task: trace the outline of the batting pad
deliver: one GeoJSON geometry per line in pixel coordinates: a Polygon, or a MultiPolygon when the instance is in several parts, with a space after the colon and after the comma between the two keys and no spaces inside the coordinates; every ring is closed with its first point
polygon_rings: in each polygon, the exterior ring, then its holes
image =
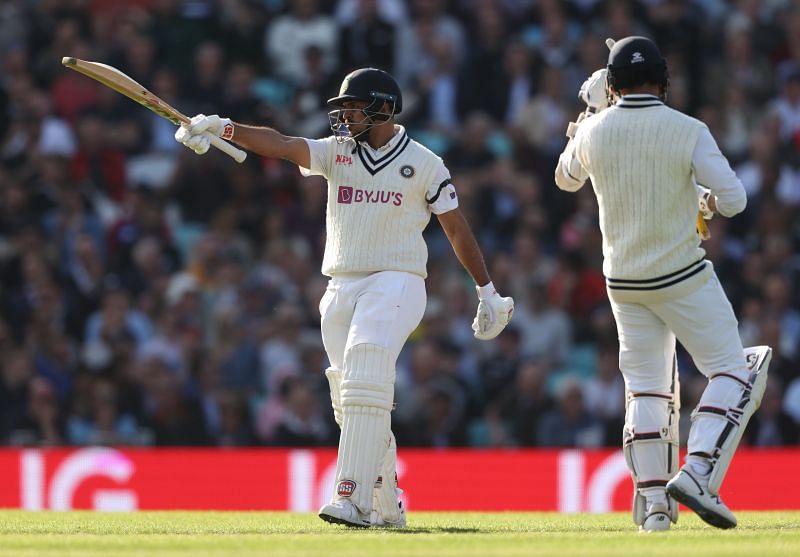
{"type": "MultiPolygon", "coordinates": [[[[373,492],[373,501],[374,509],[386,523],[397,523],[401,518],[396,489],[397,485],[396,462],[396,443],[393,433],[389,431],[387,446],[379,479],[376,483],[373,492]]],[[[341,392],[342,372],[334,368],[328,368],[325,373],[329,383],[331,400],[336,423],[341,428],[343,421],[343,415],[341,401],[341,392]]]]}
{"type": "Polygon", "coordinates": [[[334,418],[337,425],[341,428],[343,422],[343,418],[341,402],[341,392],[342,372],[334,368],[327,368],[325,374],[329,382],[331,402],[334,414],[334,418]]]}
{"type": "Polygon", "coordinates": [[[372,344],[359,344],[346,351],[341,393],[341,401],[343,418],[337,462],[335,498],[350,498],[362,513],[371,514],[373,501],[373,489],[382,467],[390,431],[390,412],[393,403],[395,371],[395,357],[388,349],[372,344]]]}
{"type": "MultiPolygon", "coordinates": [[[[646,497],[664,493],[667,482],[674,476],[678,469],[678,443],[679,439],[677,411],[671,394],[644,393],[629,393],[626,409],[626,422],[623,434],[623,446],[625,458],[632,475],[634,486],[633,518],[636,524],[641,525],[646,517],[646,497]]],[[[677,521],[678,513],[677,504],[669,500],[670,516],[673,522],[677,521]]]]}
{"type": "Polygon", "coordinates": [[[397,493],[396,454],[396,442],[393,433],[389,430],[388,440],[388,444],[381,468],[380,478],[380,482],[375,484],[374,495],[374,501],[375,509],[382,519],[388,523],[396,523],[401,519],[397,493]]]}
{"type": "Polygon", "coordinates": [[[758,346],[745,348],[747,366],[745,370],[723,372],[710,375],[709,382],[701,397],[700,401],[692,414],[692,423],[687,446],[689,455],[701,456],[707,458],[712,467],[708,486],[710,494],[717,494],[744,431],[751,417],[759,407],[766,387],[769,366],[772,354],[771,348],[766,346],[758,346]]]}

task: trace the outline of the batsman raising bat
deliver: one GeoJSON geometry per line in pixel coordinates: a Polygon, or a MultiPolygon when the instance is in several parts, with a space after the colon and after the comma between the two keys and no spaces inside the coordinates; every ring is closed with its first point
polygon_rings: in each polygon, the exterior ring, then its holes
{"type": "Polygon", "coordinates": [[[395,364],[402,346],[421,321],[426,303],[425,287],[427,251],[422,232],[435,213],[461,264],[475,281],[479,303],[472,327],[476,338],[486,341],[497,336],[512,318],[513,299],[499,296],[490,280],[480,248],[460,210],[456,191],[443,160],[408,136],[404,128],[394,122],[403,107],[402,93],[393,77],[380,69],[363,68],[346,75],[337,96],[329,100],[332,136],[318,140],[285,136],[273,129],[239,124],[218,116],[197,115],[175,133],[176,140],[202,155],[210,148],[208,133],[220,136],[265,157],[281,158],[296,164],[304,175],[320,175],[327,179],[326,241],[321,272],[331,278],[320,303],[322,340],[331,366],[326,370],[335,418],[341,429],[334,491],[330,502],[320,509],[319,516],[325,521],[358,527],[382,526],[403,527],[407,523],[396,479],[396,443],[390,428],[390,414],[394,401],[395,364]]]}
{"type": "Polygon", "coordinates": [[[704,123],[665,106],[669,81],[666,62],[656,45],[648,38],[633,36],[609,44],[608,66],[593,73],[582,86],[579,95],[588,108],[568,130],[569,142],[560,156],[555,173],[556,185],[565,191],[577,191],[589,177],[598,201],[607,291],[617,326],[620,348],[619,363],[627,391],[623,449],[634,483],[633,518],[642,531],[667,530],[678,517],[678,502],[685,504],[711,525],[722,529],[736,526],[736,519],[719,497],[720,486],[746,425],[760,403],[765,388],[771,349],[765,346],[743,348],[734,312],[701,245],[695,224],[699,208],[705,219],[716,213],[729,217],[741,212],[747,203],[744,189],[704,123]],[[675,355],[676,338],[686,348],[697,368],[710,380],[692,417],[686,462],[678,472],[679,385],[675,355]]]}

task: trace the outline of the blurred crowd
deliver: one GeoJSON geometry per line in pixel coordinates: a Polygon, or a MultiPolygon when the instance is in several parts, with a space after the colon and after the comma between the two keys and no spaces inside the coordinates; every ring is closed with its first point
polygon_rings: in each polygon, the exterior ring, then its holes
{"type": "MultiPolygon", "coordinates": [[[[639,34],[654,37],[669,61],[669,104],[706,122],[744,184],[750,201],[743,215],[710,221],[713,238],[704,245],[735,307],[745,345],[768,344],[775,349],[766,396],[745,437],[749,445],[800,444],[800,38],[800,1],[783,0],[4,0],[0,13],[0,445],[112,445],[307,446],[333,445],[338,441],[323,370],[328,366],[320,338],[318,303],[327,281],[319,272],[324,235],[326,183],[317,177],[302,179],[295,166],[251,155],[241,166],[216,150],[199,157],[173,141],[174,126],[122,96],[62,67],[62,56],[103,61],[121,69],[185,113],[216,114],[310,138],[329,134],[325,99],[335,95],[344,73],[361,66],[378,66],[395,74],[404,89],[403,123],[414,137],[444,157],[498,289],[517,299],[513,323],[495,342],[478,343],[469,328],[478,300],[434,218],[426,233],[430,254],[427,311],[399,359],[393,424],[400,446],[582,447],[619,446],[624,410],[624,389],[618,368],[616,331],[604,288],[596,201],[588,186],[575,196],[561,193],[552,182],[555,162],[566,141],[564,131],[581,109],[576,95],[581,82],[607,59],[604,38],[639,34]]],[[[685,422],[705,383],[684,351],[678,350],[685,422]]]]}

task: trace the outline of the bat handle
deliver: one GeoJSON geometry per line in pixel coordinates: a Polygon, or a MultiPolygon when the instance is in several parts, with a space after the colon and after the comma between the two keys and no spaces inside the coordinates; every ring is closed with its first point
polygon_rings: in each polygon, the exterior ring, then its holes
{"type": "Polygon", "coordinates": [[[241,163],[246,159],[247,153],[217,136],[208,132],[203,133],[209,138],[211,145],[212,145],[234,159],[236,162],[241,163]]]}
{"type": "Polygon", "coordinates": [[[696,222],[697,231],[700,236],[702,240],[707,240],[711,238],[710,230],[702,215],[702,213],[698,213],[697,217],[696,222]]]}

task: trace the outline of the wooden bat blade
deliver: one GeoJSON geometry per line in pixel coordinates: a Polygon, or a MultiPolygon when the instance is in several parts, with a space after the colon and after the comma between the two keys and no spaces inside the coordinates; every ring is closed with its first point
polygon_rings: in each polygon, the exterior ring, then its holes
{"type": "MultiPolygon", "coordinates": [[[[87,61],[72,57],[62,57],[63,65],[92,79],[114,90],[135,101],[153,112],[177,125],[189,123],[189,118],[165,102],[129,76],[111,66],[102,63],[87,61]]],[[[247,153],[215,135],[205,132],[211,144],[241,163],[246,159],[247,153]]]]}
{"type": "Polygon", "coordinates": [[[178,125],[189,122],[188,118],[127,75],[115,68],[98,62],[91,62],[72,57],[65,57],[61,59],[63,65],[71,69],[89,77],[137,102],[162,117],[178,125]]]}

